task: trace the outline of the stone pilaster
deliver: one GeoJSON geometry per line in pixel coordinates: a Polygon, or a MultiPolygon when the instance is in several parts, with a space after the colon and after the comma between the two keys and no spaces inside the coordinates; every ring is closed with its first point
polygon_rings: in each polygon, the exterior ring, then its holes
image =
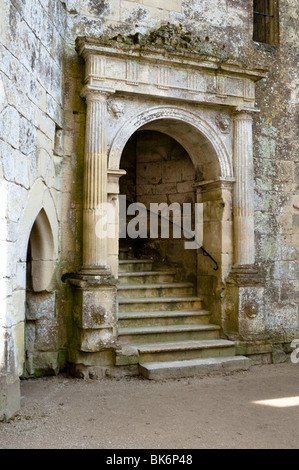
{"type": "Polygon", "coordinates": [[[245,111],[235,114],[234,120],[233,151],[235,184],[234,193],[234,266],[253,265],[255,260],[254,237],[254,205],[253,207],[254,193],[253,160],[252,135],[252,115],[245,111]]]}
{"type": "Polygon", "coordinates": [[[86,85],[80,95],[86,99],[86,126],[84,164],[83,203],[83,254],[81,271],[70,280],[73,290],[73,321],[74,329],[69,350],[69,363],[75,367],[75,374],[80,363],[80,370],[94,375],[94,368],[105,371],[113,362],[114,350],[116,348],[117,332],[116,280],[112,274],[108,261],[107,204],[107,134],[106,130],[107,122],[106,114],[107,110],[107,97],[114,91],[95,88],[86,85]]]}
{"type": "Polygon", "coordinates": [[[265,336],[264,305],[263,301],[264,295],[264,278],[259,268],[255,264],[254,221],[254,186],[253,163],[252,120],[251,112],[241,111],[234,115],[233,149],[235,186],[234,187],[234,203],[233,207],[234,225],[234,264],[226,281],[227,289],[226,296],[224,326],[225,332],[230,336],[245,341],[263,340],[265,336]]]}
{"type": "Polygon", "coordinates": [[[84,190],[83,213],[83,262],[82,271],[87,272],[97,272],[107,268],[107,237],[104,231],[107,206],[107,145],[106,126],[107,98],[111,92],[104,90],[95,90],[86,86],[83,90],[81,95],[86,98],[87,108],[84,165],[84,190]]]}

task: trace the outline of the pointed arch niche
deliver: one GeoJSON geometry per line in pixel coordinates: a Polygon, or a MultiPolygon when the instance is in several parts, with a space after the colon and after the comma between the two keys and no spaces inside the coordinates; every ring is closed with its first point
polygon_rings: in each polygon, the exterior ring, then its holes
{"type": "Polygon", "coordinates": [[[24,363],[19,365],[20,375],[28,377],[42,372],[43,374],[54,373],[55,365],[53,360],[57,346],[52,332],[57,330],[57,320],[55,314],[56,265],[58,260],[58,223],[55,206],[52,198],[48,189],[42,180],[37,180],[30,191],[28,201],[20,225],[18,249],[19,254],[17,267],[19,287],[24,293],[25,298],[24,307],[18,312],[19,320],[24,323],[24,342],[18,346],[24,352],[19,356],[24,358],[24,363]]]}

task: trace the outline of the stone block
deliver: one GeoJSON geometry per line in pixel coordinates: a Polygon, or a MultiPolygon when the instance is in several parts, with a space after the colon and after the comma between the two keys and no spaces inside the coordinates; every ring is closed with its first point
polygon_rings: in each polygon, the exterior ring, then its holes
{"type": "Polygon", "coordinates": [[[191,160],[190,159],[186,159],[186,160],[184,163],[182,170],[182,180],[185,181],[190,181],[194,182],[195,178],[195,169],[193,164],[191,160]]]}
{"type": "Polygon", "coordinates": [[[39,76],[39,81],[42,86],[46,91],[50,90],[51,82],[51,64],[53,59],[51,57],[49,53],[45,47],[41,44],[40,45],[40,52],[38,60],[37,68],[38,78],[39,76]]]}
{"type": "Polygon", "coordinates": [[[0,422],[5,421],[10,418],[14,415],[19,411],[21,405],[20,403],[21,399],[20,386],[20,379],[9,380],[11,379],[8,374],[7,376],[0,376],[0,422]]]}
{"type": "Polygon", "coordinates": [[[69,370],[72,376],[72,370],[76,369],[77,365],[102,367],[109,366],[114,366],[115,349],[109,349],[109,348],[98,352],[94,352],[91,354],[88,352],[78,351],[70,348],[68,351],[68,363],[70,367],[69,370]]]}
{"type": "MultiPolygon", "coordinates": [[[[136,187],[136,192],[137,196],[142,195],[151,195],[156,194],[156,192],[160,185],[144,184],[137,184],[136,187]]],[[[164,187],[164,185],[162,186],[161,184],[161,187],[164,187]]]]}
{"type": "Polygon", "coordinates": [[[28,96],[30,99],[41,111],[46,112],[47,108],[47,96],[46,89],[38,82],[34,76],[34,78],[32,77],[30,82],[29,93],[28,91],[28,96]]]}
{"type": "Polygon", "coordinates": [[[57,375],[59,372],[59,365],[60,367],[59,358],[59,352],[55,351],[43,351],[35,353],[33,357],[33,361],[32,365],[34,372],[34,376],[53,375],[57,375]]]}
{"type": "MultiPolygon", "coordinates": [[[[38,108],[35,109],[34,118],[34,122],[37,128],[46,135],[47,138],[52,142],[54,141],[55,129],[55,124],[53,120],[49,118],[50,117],[38,108]]],[[[53,147],[52,143],[51,146],[51,152],[53,148],[53,147]]]]}
{"type": "Polygon", "coordinates": [[[192,182],[191,184],[188,180],[187,182],[177,183],[177,192],[181,194],[182,193],[189,193],[193,191],[195,189],[192,186],[192,182]]]}
{"type": "Polygon", "coordinates": [[[59,330],[59,326],[56,320],[42,319],[36,320],[36,331],[35,350],[42,351],[58,351],[59,330]]]}
{"type": "Polygon", "coordinates": [[[293,180],[294,176],[294,163],[289,161],[278,161],[277,163],[276,161],[277,175],[277,179],[280,181],[289,181],[293,180]]]}
{"type": "Polygon", "coordinates": [[[24,349],[24,323],[23,321],[11,327],[11,334],[14,342],[14,346],[13,351],[16,363],[15,364],[15,368],[17,377],[21,376],[23,372],[23,366],[25,358],[24,349]]]}
{"type": "Polygon", "coordinates": [[[160,172],[162,171],[160,162],[151,162],[147,163],[137,163],[136,168],[136,176],[138,184],[156,184],[160,182],[161,180],[162,173],[160,172]]]}
{"type": "Polygon", "coordinates": [[[55,262],[51,260],[33,260],[32,263],[32,282],[33,290],[36,292],[46,291],[50,292],[54,289],[56,285],[55,272],[55,262]]]}
{"type": "MultiPolygon", "coordinates": [[[[16,150],[15,152],[14,159],[14,165],[15,169],[14,174],[14,181],[18,184],[23,186],[24,188],[29,189],[29,172],[27,155],[25,155],[22,153],[16,150]]],[[[31,150],[34,154],[35,147],[35,144],[33,143],[31,150]]],[[[20,147],[22,147],[21,143],[20,142],[20,147]]]]}
{"type": "Polygon", "coordinates": [[[226,334],[232,334],[239,338],[247,341],[254,340],[264,340],[267,336],[265,311],[264,296],[265,290],[263,277],[257,268],[244,266],[244,267],[233,268],[226,280],[227,284],[225,298],[225,329],[226,334]]]}
{"type": "Polygon", "coordinates": [[[26,299],[27,306],[26,315],[26,319],[31,320],[46,320],[53,321],[55,316],[55,292],[51,292],[47,293],[43,292],[37,293],[32,293],[28,292],[26,299]]]}
{"type": "Polygon", "coordinates": [[[274,279],[281,279],[283,280],[288,279],[288,280],[295,279],[293,280],[298,279],[299,268],[299,264],[298,261],[276,261],[274,265],[274,279]]]}
{"type": "Polygon", "coordinates": [[[111,327],[111,325],[115,325],[116,319],[116,307],[115,302],[116,290],[115,286],[99,286],[98,288],[86,289],[76,289],[74,293],[74,310],[73,314],[76,324],[83,329],[105,329],[111,327]]]}
{"type": "Polygon", "coordinates": [[[46,112],[49,117],[57,124],[61,127],[63,127],[63,114],[61,105],[56,102],[56,101],[50,94],[46,93],[46,112]]]}
{"type": "Polygon", "coordinates": [[[31,356],[34,351],[35,347],[36,333],[36,323],[37,322],[26,319],[25,326],[25,352],[26,358],[27,360],[29,356],[31,356]]]}
{"type": "Polygon", "coordinates": [[[16,152],[15,149],[5,142],[4,141],[0,141],[0,148],[2,164],[4,178],[8,181],[14,181],[15,171],[15,156],[16,152]]]}
{"type": "Polygon", "coordinates": [[[25,320],[25,297],[26,293],[24,289],[20,290],[14,291],[7,301],[7,316],[6,325],[7,327],[15,325],[25,320]]]}
{"type": "Polygon", "coordinates": [[[24,209],[25,205],[27,201],[27,190],[23,188],[23,187],[13,183],[7,183],[7,215],[9,219],[14,222],[18,222],[24,209]]]}
{"type": "Polygon", "coordinates": [[[81,330],[81,339],[80,350],[86,352],[98,352],[102,350],[106,345],[110,346],[115,340],[115,333],[112,328],[100,328],[102,329],[90,330],[81,330]]]}
{"type": "Polygon", "coordinates": [[[18,112],[15,108],[11,106],[7,106],[1,113],[0,126],[0,138],[9,144],[13,147],[17,149],[19,148],[20,126],[20,116],[18,112]]]}
{"type": "Polygon", "coordinates": [[[182,180],[182,165],[180,161],[171,161],[169,162],[163,162],[162,165],[162,179],[163,183],[168,183],[175,182],[175,183],[182,180]]]}
{"type": "Polygon", "coordinates": [[[165,10],[179,12],[180,14],[182,7],[182,1],[180,0],[168,0],[167,3],[163,4],[158,0],[143,0],[143,4],[147,6],[158,8],[162,8],[165,10]]]}
{"type": "Polygon", "coordinates": [[[148,23],[147,22],[149,17],[153,23],[158,25],[161,21],[166,22],[170,20],[170,11],[163,9],[159,7],[154,7],[147,5],[140,5],[139,1],[135,2],[135,0],[131,1],[121,0],[121,14],[120,18],[121,22],[129,21],[127,19],[137,16],[138,21],[142,26],[146,28],[148,23]],[[140,10],[144,12],[144,16],[140,14],[140,10]],[[136,2],[138,5],[137,7],[136,2]]]}

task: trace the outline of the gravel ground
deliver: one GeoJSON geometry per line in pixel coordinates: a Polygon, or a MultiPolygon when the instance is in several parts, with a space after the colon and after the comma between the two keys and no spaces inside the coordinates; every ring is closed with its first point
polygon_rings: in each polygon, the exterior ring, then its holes
{"type": "Polygon", "coordinates": [[[153,382],[139,378],[108,379],[83,381],[62,375],[34,380],[26,380],[21,383],[22,404],[19,413],[7,423],[0,423],[0,449],[7,449],[238,449],[294,449],[299,447],[299,364],[287,364],[255,366],[248,371],[219,376],[153,382]],[[269,402],[258,403],[265,400],[269,402]]]}

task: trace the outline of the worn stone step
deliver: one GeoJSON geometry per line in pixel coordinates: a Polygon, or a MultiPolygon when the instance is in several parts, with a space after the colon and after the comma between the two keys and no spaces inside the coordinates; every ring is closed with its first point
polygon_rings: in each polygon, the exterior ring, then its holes
{"type": "Polygon", "coordinates": [[[132,254],[132,249],[128,247],[120,247],[119,250],[119,259],[121,260],[125,260],[130,259],[130,258],[132,254]]]}
{"type": "Polygon", "coordinates": [[[119,272],[119,279],[120,285],[131,284],[148,284],[166,282],[173,282],[177,273],[173,270],[156,271],[134,272],[119,272]]]}
{"type": "Polygon", "coordinates": [[[129,259],[122,259],[124,260],[119,260],[119,272],[135,272],[146,271],[150,271],[152,270],[153,260],[149,259],[145,260],[129,259]]]}
{"type": "Polygon", "coordinates": [[[161,380],[175,378],[179,378],[197,376],[202,376],[214,373],[247,370],[250,366],[251,360],[244,356],[229,356],[225,357],[216,357],[186,360],[161,362],[143,363],[139,364],[139,373],[150,380],[161,380]]]}
{"type": "Polygon", "coordinates": [[[119,312],[118,317],[118,324],[120,328],[133,326],[137,327],[140,326],[163,325],[186,324],[205,324],[209,323],[210,316],[210,312],[204,309],[198,311],[194,310],[162,311],[129,312],[119,312]]]}
{"type": "Polygon", "coordinates": [[[137,298],[141,297],[142,298],[161,297],[170,296],[182,296],[193,295],[194,287],[192,283],[181,283],[177,282],[175,283],[160,283],[141,285],[139,284],[121,285],[118,286],[118,293],[121,298],[130,298],[132,297],[137,298]]]}
{"type": "Polygon", "coordinates": [[[157,341],[158,342],[194,340],[214,339],[219,338],[219,333],[220,327],[215,325],[211,325],[177,325],[155,326],[142,327],[120,328],[118,331],[120,344],[138,343],[153,342],[157,341]]]}
{"type": "Polygon", "coordinates": [[[162,310],[160,311],[171,310],[198,310],[202,309],[202,299],[199,297],[161,297],[159,298],[118,298],[119,312],[132,312],[162,310]]]}
{"type": "Polygon", "coordinates": [[[235,344],[230,341],[222,339],[211,339],[209,340],[202,340],[184,341],[152,343],[136,344],[131,344],[131,347],[134,347],[138,353],[139,357],[139,363],[158,362],[195,359],[213,357],[226,357],[235,355],[235,344]]]}

